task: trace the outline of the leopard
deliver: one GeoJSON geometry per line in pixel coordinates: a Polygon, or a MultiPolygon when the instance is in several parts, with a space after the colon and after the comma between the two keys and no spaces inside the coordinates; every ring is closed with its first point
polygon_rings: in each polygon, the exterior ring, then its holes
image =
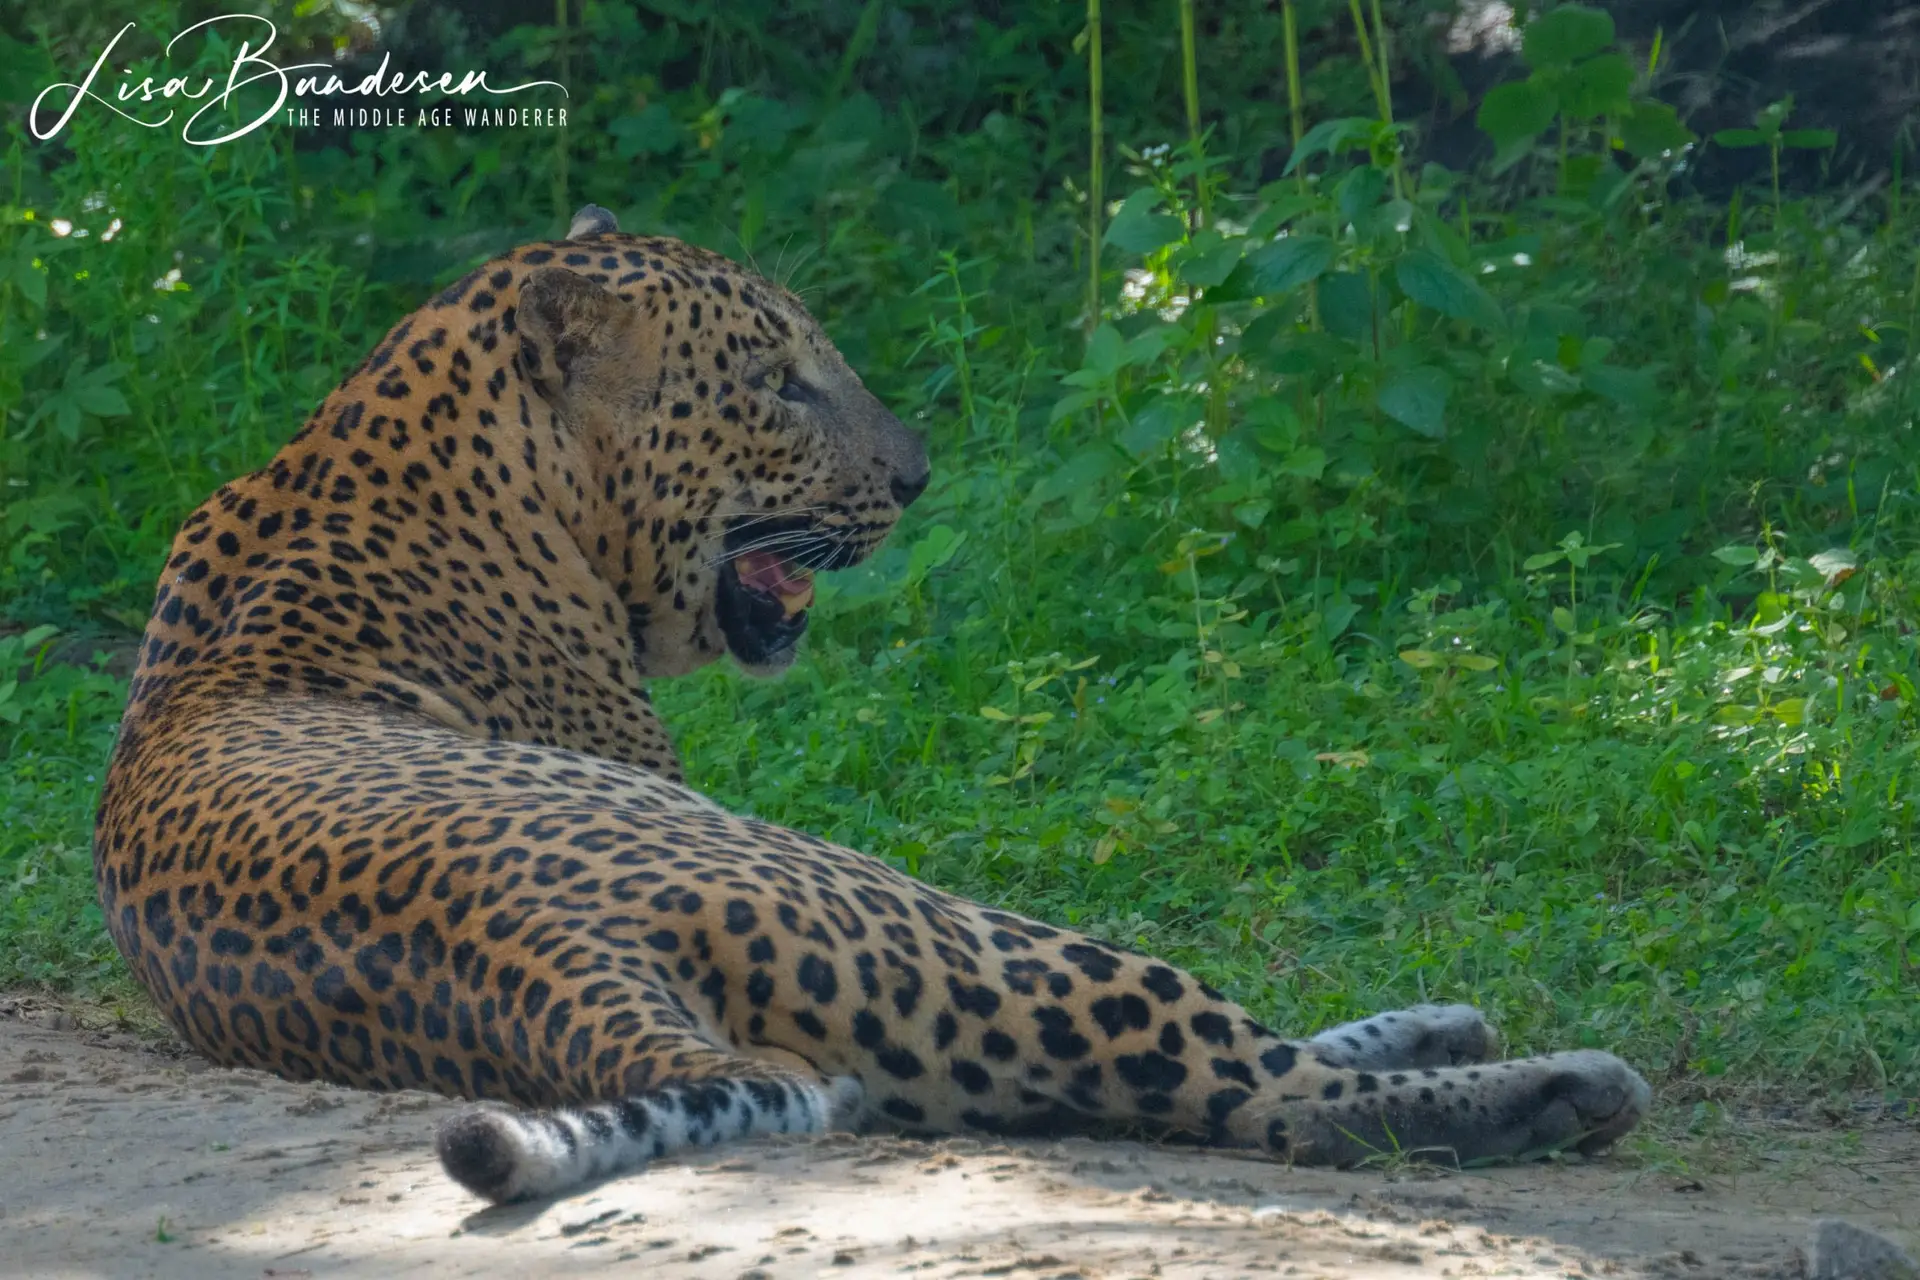
{"type": "Polygon", "coordinates": [[[444,1173],[487,1203],[546,1197],[698,1147],[777,1134],[882,1131],[911,1135],[1129,1134],[1258,1152],[1280,1163],[1350,1166],[1409,1152],[1461,1163],[1610,1148],[1649,1112],[1649,1084],[1621,1058],[1590,1048],[1502,1060],[1498,1033],[1472,1005],[1421,1004],[1303,1036],[1280,1034],[1194,974],[1122,944],[942,891],[883,860],[728,808],[691,788],[648,686],[728,657],[749,677],[776,677],[793,663],[814,609],[815,577],[867,560],[930,482],[928,446],[869,390],[793,292],[720,255],[668,237],[623,232],[607,209],[586,205],[561,239],[524,244],[472,270],[395,325],[262,468],[223,485],[181,523],[162,571],[104,781],[92,842],[99,902],[114,945],[172,1028],[212,1063],[365,1090],[419,1090],[463,1100],[433,1137],[444,1173]]]}

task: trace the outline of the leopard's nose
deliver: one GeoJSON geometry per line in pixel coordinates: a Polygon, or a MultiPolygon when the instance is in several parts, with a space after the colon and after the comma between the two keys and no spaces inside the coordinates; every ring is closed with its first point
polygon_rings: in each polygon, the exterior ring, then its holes
{"type": "Polygon", "coordinates": [[[930,471],[923,469],[916,475],[909,477],[895,475],[890,481],[890,492],[896,502],[903,510],[923,494],[928,484],[930,471]]]}

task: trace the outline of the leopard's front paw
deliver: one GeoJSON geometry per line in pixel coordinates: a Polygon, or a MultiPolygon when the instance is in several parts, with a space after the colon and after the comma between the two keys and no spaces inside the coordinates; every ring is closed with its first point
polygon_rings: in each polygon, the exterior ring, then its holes
{"type": "Polygon", "coordinates": [[[1328,1065],[1368,1070],[1399,1070],[1466,1065],[1491,1061],[1499,1054],[1500,1038],[1478,1009],[1467,1005],[1428,1005],[1385,1013],[1359,1021],[1339,1025],[1314,1037],[1309,1043],[1328,1065]]]}

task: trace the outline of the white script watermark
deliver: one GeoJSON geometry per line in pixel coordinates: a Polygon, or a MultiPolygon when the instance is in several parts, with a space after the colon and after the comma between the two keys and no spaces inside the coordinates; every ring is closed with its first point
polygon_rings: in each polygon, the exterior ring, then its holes
{"type": "MultiPolygon", "coordinates": [[[[182,141],[194,146],[216,146],[248,135],[282,114],[289,125],[377,126],[450,125],[456,121],[453,108],[387,105],[359,107],[288,106],[289,100],[353,98],[378,100],[430,95],[513,94],[542,87],[568,91],[555,80],[534,80],[502,88],[488,84],[485,71],[407,73],[390,69],[391,54],[383,55],[379,67],[359,79],[345,80],[330,63],[305,63],[281,67],[266,56],[280,33],[272,21],[256,14],[228,14],[200,21],[174,35],[162,51],[168,59],[186,37],[224,23],[259,23],[265,37],[257,47],[249,39],[241,39],[223,78],[178,76],[132,80],[130,69],[108,99],[95,89],[117,46],[137,24],[124,25],[100,53],[83,81],[53,83],[36,95],[28,114],[28,128],[38,140],[49,140],[64,130],[82,104],[91,99],[132,123],[151,129],[165,128],[178,112],[172,105],[156,120],[115,104],[168,104],[179,98],[199,106],[179,124],[182,141]],[[263,86],[251,96],[272,101],[257,109],[250,101],[242,121],[216,123],[209,113],[228,106],[240,107],[235,95],[255,85],[263,86]],[[48,97],[62,90],[71,91],[63,110],[49,123],[48,97]]],[[[462,121],[469,126],[566,125],[565,108],[489,107],[463,108],[462,121]]]]}

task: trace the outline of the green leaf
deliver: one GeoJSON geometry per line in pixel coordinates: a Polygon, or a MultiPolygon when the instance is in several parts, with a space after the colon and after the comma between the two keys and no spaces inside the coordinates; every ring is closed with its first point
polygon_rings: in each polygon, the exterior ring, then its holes
{"type": "Polygon", "coordinates": [[[1186,230],[1181,220],[1170,214],[1154,212],[1164,197],[1154,188],[1143,188],[1130,194],[1116,212],[1104,235],[1104,243],[1129,253],[1145,255],[1183,237],[1186,230]]]}
{"type": "Polygon", "coordinates": [[[1825,584],[1834,585],[1835,580],[1848,576],[1858,567],[1857,558],[1851,550],[1846,548],[1835,548],[1808,556],[1808,563],[1821,577],[1825,584]]]}
{"type": "Polygon", "coordinates": [[[1217,286],[1224,282],[1240,262],[1245,242],[1239,238],[1228,239],[1215,229],[1208,228],[1195,237],[1193,242],[1181,249],[1174,264],[1179,278],[1190,284],[1205,288],[1217,286]]]}
{"type": "Polygon", "coordinates": [[[1061,464],[1029,489],[1026,500],[1029,505],[1036,506],[1065,497],[1081,495],[1093,490],[1116,471],[1120,456],[1105,442],[1089,445],[1061,464]]]}
{"type": "Polygon", "coordinates": [[[1525,394],[1544,400],[1578,394],[1583,388],[1578,378],[1555,362],[1538,358],[1516,357],[1509,363],[1507,371],[1509,379],[1525,394]]]}
{"type": "Polygon", "coordinates": [[[1624,115],[1619,122],[1620,145],[1633,156],[1643,159],[1678,151],[1696,140],[1695,135],[1683,125],[1672,107],[1658,101],[1642,101],[1634,104],[1630,112],[1624,115]]]}
{"type": "Polygon", "coordinates": [[[1443,370],[1430,367],[1416,367],[1398,371],[1388,376],[1377,393],[1376,402],[1381,411],[1418,434],[1430,439],[1440,439],[1445,437],[1445,413],[1451,381],[1443,370]]]}
{"type": "Polygon", "coordinates": [[[1527,80],[1500,85],[1491,90],[1482,101],[1476,119],[1479,128],[1488,134],[1503,152],[1530,141],[1553,123],[1559,102],[1553,90],[1532,80],[1527,80]]]}
{"type": "Polygon", "coordinates": [[[1301,428],[1298,412],[1291,405],[1273,396],[1263,395],[1249,400],[1239,412],[1239,421],[1262,447],[1277,454],[1283,454],[1295,447],[1299,439],[1301,428]]]}
{"type": "Polygon", "coordinates": [[[1354,169],[1341,180],[1336,189],[1336,202],[1342,219],[1349,224],[1360,224],[1368,212],[1379,203],[1386,187],[1386,174],[1379,168],[1369,164],[1354,169]]]}
{"type": "Polygon", "coordinates": [[[1323,204],[1323,198],[1316,194],[1301,194],[1293,182],[1285,183],[1285,190],[1275,190],[1283,185],[1277,181],[1262,188],[1259,197],[1262,201],[1270,201],[1269,206],[1249,223],[1245,234],[1249,241],[1264,242],[1271,239],[1280,230],[1302,214],[1318,210],[1323,204]]]}
{"type": "Polygon", "coordinates": [[[1560,562],[1564,557],[1564,552],[1557,550],[1553,550],[1530,555],[1523,563],[1523,570],[1527,572],[1536,572],[1560,562]]]}
{"type": "Polygon", "coordinates": [[[609,124],[606,131],[616,139],[615,153],[622,159],[665,154],[678,149],[687,132],[676,122],[665,104],[656,102],[637,113],[620,117],[609,124]]]}
{"type": "Polygon", "coordinates": [[[1125,343],[1118,331],[1110,322],[1103,322],[1089,339],[1084,360],[1084,367],[1100,374],[1109,381],[1122,365],[1125,357],[1125,343]]]}
{"type": "Polygon", "coordinates": [[[1583,368],[1581,378],[1586,387],[1596,394],[1625,408],[1643,410],[1652,408],[1659,403],[1660,396],[1653,371],[1644,369],[1630,369],[1601,363],[1583,368]]]}
{"type": "Polygon", "coordinates": [[[1749,148],[1764,145],[1766,139],[1758,131],[1748,128],[1737,128],[1718,131],[1712,136],[1714,142],[1718,145],[1731,148],[1749,148]]]}
{"type": "Polygon", "coordinates": [[[968,535],[944,524],[935,524],[912,547],[908,560],[907,583],[918,583],[934,570],[948,563],[966,541],[968,535]]]}
{"type": "Polygon", "coordinates": [[[1427,248],[1443,259],[1459,265],[1468,264],[1470,257],[1467,240],[1448,222],[1427,210],[1417,210],[1414,217],[1415,233],[1419,247],[1427,248]]]}
{"type": "MultiPolygon", "coordinates": [[[[1268,350],[1285,331],[1298,323],[1298,305],[1290,307],[1272,307],[1260,313],[1246,325],[1239,336],[1239,349],[1242,357],[1253,358],[1268,350]]],[[[1216,300],[1243,300],[1251,295],[1252,290],[1235,288],[1231,299],[1219,299],[1218,292],[1214,295],[1216,300]]],[[[1236,280],[1243,281],[1250,277],[1250,272],[1236,272],[1236,280]]],[[[1235,281],[1230,281],[1226,287],[1232,287],[1235,281]]]]}
{"type": "Polygon", "coordinates": [[[803,119],[786,104],[754,93],[740,92],[729,101],[723,97],[722,104],[725,108],[724,142],[728,147],[770,152],[778,149],[788,134],[801,126],[803,119]]]}
{"type": "Polygon", "coordinates": [[[1563,367],[1561,360],[1567,353],[1569,344],[1579,341],[1563,336],[1556,340],[1544,336],[1536,308],[1527,339],[1504,355],[1503,370],[1518,389],[1531,395],[1577,395],[1582,389],[1578,379],[1563,367]],[[1549,386],[1538,385],[1539,378],[1547,369],[1557,376],[1556,382],[1549,386]]]}
{"type": "Polygon", "coordinates": [[[26,102],[56,78],[56,66],[45,44],[16,42],[5,30],[0,30],[0,102],[26,102]]]}
{"type": "Polygon", "coordinates": [[[1566,115],[1578,119],[1591,119],[1629,111],[1632,106],[1630,97],[1635,73],[1625,57],[1617,54],[1605,54],[1585,61],[1572,68],[1561,81],[1559,87],[1560,108],[1566,115]]]}
{"type": "Polygon", "coordinates": [[[1395,264],[1395,277],[1401,288],[1412,300],[1444,315],[1494,329],[1504,327],[1504,318],[1497,303],[1480,285],[1450,263],[1426,250],[1413,250],[1402,256],[1395,264]]]}
{"type": "Polygon", "coordinates": [[[1121,367],[1129,367],[1150,364],[1160,356],[1166,348],[1185,335],[1182,330],[1172,324],[1157,324],[1128,339],[1120,360],[1121,367]]]}
{"type": "Polygon", "coordinates": [[[1351,272],[1339,272],[1327,275],[1320,283],[1319,300],[1321,318],[1328,332],[1338,337],[1358,341],[1372,336],[1374,321],[1374,297],[1369,279],[1365,275],[1351,272]]]}
{"type": "Polygon", "coordinates": [[[1197,404],[1189,398],[1178,396],[1163,396],[1152,401],[1134,415],[1118,435],[1119,444],[1137,459],[1160,453],[1169,441],[1199,418],[1201,412],[1197,404]]]}
{"type": "Polygon", "coordinates": [[[1282,294],[1298,289],[1323,274],[1333,262],[1336,247],[1328,238],[1318,235],[1290,235],[1263,247],[1248,256],[1253,293],[1267,296],[1282,294]]]}
{"type": "Polygon", "coordinates": [[[1083,390],[1070,393],[1057,400],[1049,413],[1049,425],[1065,420],[1092,406],[1105,397],[1098,390],[1083,390]]]}
{"type": "Polygon", "coordinates": [[[1250,433],[1245,431],[1234,431],[1215,441],[1215,463],[1223,480],[1231,482],[1256,482],[1262,478],[1265,462],[1250,433]]]}
{"type": "Polygon", "coordinates": [[[1781,142],[1785,147],[1799,149],[1828,149],[1837,145],[1837,134],[1830,130],[1816,129],[1786,131],[1781,136],[1781,142]]]}
{"type": "Polygon", "coordinates": [[[127,401],[118,389],[109,385],[84,385],[75,389],[74,398],[79,408],[89,414],[100,417],[124,416],[131,412],[127,401]]]}
{"type": "Polygon", "coordinates": [[[1360,606],[1347,598],[1343,594],[1338,596],[1322,610],[1322,636],[1330,642],[1342,635],[1360,611],[1360,606]]]}
{"type": "Polygon", "coordinates": [[[1251,500],[1235,505],[1231,510],[1236,521],[1250,528],[1257,527],[1263,523],[1273,507],[1269,500],[1251,500]]]}
{"type": "Polygon", "coordinates": [[[1369,145],[1378,122],[1369,117],[1352,117],[1324,121],[1310,129],[1295,148],[1283,171],[1283,176],[1292,174],[1297,167],[1316,154],[1334,155],[1369,145]]]}
{"type": "Polygon", "coordinates": [[[1362,233],[1377,236],[1400,236],[1410,232],[1421,215],[1412,202],[1403,198],[1392,198],[1377,204],[1357,227],[1362,233]]]}
{"type": "Polygon", "coordinates": [[[1730,545],[1717,549],[1712,553],[1714,558],[1724,563],[1738,567],[1750,567],[1759,561],[1759,551],[1754,547],[1746,545],[1730,545]]]}
{"type": "Polygon", "coordinates": [[[1529,66],[1534,68],[1567,67],[1610,46],[1616,37],[1613,18],[1605,11],[1575,4],[1560,6],[1529,23],[1524,29],[1522,53],[1529,66]]]}
{"type": "MultiPolygon", "coordinates": [[[[1255,353],[1260,366],[1269,372],[1286,377],[1296,377],[1318,382],[1337,376],[1350,366],[1352,359],[1351,349],[1337,334],[1324,331],[1300,331],[1296,329],[1272,340],[1265,350],[1255,353]]],[[[1328,300],[1328,286],[1323,285],[1321,291],[1323,320],[1328,300]]],[[[1364,316],[1364,300],[1361,305],[1364,316]]]]}
{"type": "Polygon", "coordinates": [[[939,183],[924,180],[895,178],[880,188],[873,211],[889,232],[922,232],[937,237],[956,233],[961,217],[959,207],[952,193],[939,183]]]}
{"type": "MultiPolygon", "coordinates": [[[[20,368],[31,368],[40,363],[66,342],[66,334],[53,334],[37,341],[24,344],[24,349],[15,352],[19,359],[20,368]]],[[[328,387],[333,383],[332,372],[329,368],[328,387]]]]}
{"type": "Polygon", "coordinates": [[[1306,446],[1294,450],[1280,465],[1280,473],[1318,481],[1326,469],[1328,458],[1324,450],[1316,446],[1306,446]]]}
{"type": "Polygon", "coordinates": [[[47,273],[34,265],[30,258],[23,254],[16,266],[13,279],[16,286],[31,305],[37,308],[44,308],[47,296],[47,273]]]}

